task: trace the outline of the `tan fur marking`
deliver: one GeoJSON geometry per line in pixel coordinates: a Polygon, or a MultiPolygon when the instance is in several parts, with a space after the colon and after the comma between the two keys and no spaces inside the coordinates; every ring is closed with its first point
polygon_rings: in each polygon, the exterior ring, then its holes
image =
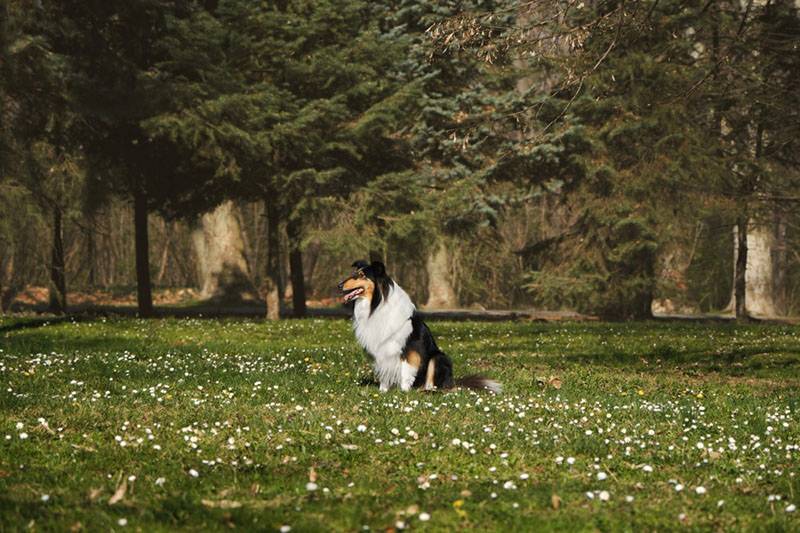
{"type": "Polygon", "coordinates": [[[421,357],[419,353],[411,349],[406,355],[406,362],[410,365],[418,369],[421,364],[421,357]]]}
{"type": "Polygon", "coordinates": [[[434,381],[435,366],[434,359],[429,359],[428,366],[426,375],[425,390],[431,390],[435,388],[434,381]]]}
{"type": "Polygon", "coordinates": [[[374,288],[375,290],[375,285],[372,281],[368,280],[366,280],[366,284],[364,288],[364,296],[367,300],[371,302],[373,296],[374,288]]]}
{"type": "Polygon", "coordinates": [[[344,281],[342,287],[346,292],[358,288],[363,288],[363,297],[369,301],[371,301],[375,286],[375,284],[370,280],[366,278],[357,278],[351,277],[344,281]]]}

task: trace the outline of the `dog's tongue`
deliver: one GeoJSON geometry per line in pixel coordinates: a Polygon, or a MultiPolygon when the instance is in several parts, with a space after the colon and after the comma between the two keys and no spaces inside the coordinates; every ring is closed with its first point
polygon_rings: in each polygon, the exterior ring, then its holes
{"type": "Polygon", "coordinates": [[[345,303],[348,302],[353,299],[361,293],[362,291],[358,289],[356,289],[344,295],[343,300],[345,303]]]}

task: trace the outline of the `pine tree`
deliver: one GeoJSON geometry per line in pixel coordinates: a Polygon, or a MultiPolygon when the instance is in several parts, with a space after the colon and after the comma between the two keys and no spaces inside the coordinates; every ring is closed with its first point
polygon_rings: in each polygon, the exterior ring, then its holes
{"type": "Polygon", "coordinates": [[[183,163],[188,159],[174,144],[156,142],[143,128],[144,122],[161,111],[167,98],[156,81],[156,66],[164,55],[164,43],[169,37],[168,18],[185,14],[190,4],[157,0],[82,2],[65,0],[43,4],[38,33],[51,43],[53,52],[64,58],[68,66],[68,82],[70,109],[81,117],[80,127],[73,135],[83,148],[87,171],[87,183],[92,191],[88,197],[101,200],[111,194],[133,202],[134,214],[138,306],[140,315],[147,316],[153,313],[149,261],[148,214],[155,209],[166,209],[184,196],[194,170],[183,163]]]}
{"type": "Polygon", "coordinates": [[[550,155],[558,172],[572,167],[576,170],[562,176],[565,196],[572,212],[572,223],[547,252],[557,250],[556,261],[544,261],[529,286],[542,301],[552,301],[565,293],[574,307],[610,318],[649,318],[657,282],[657,259],[663,247],[673,238],[669,231],[679,229],[670,221],[691,216],[699,200],[693,193],[697,183],[708,182],[723,174],[723,167],[714,156],[719,145],[706,142],[706,132],[693,118],[703,110],[695,103],[679,96],[690,86],[692,70],[684,66],[693,62],[691,41],[675,42],[674,35],[684,35],[693,23],[676,4],[664,3],[642,18],[620,5],[614,11],[583,14],[590,20],[608,14],[615,23],[606,31],[592,32],[582,44],[584,52],[571,67],[582,74],[579,81],[553,98],[544,98],[540,126],[553,125],[534,150],[547,146],[549,138],[560,140],[550,155]]]}
{"type": "MultiPolygon", "coordinates": [[[[702,91],[715,111],[708,127],[720,140],[722,146],[720,152],[729,173],[726,180],[719,183],[719,194],[729,199],[735,207],[737,246],[734,295],[736,316],[743,319],[748,318],[750,313],[746,298],[748,291],[749,238],[755,229],[770,236],[777,219],[778,227],[792,210],[800,185],[800,160],[796,155],[799,149],[800,123],[798,112],[800,98],[796,89],[800,74],[797,44],[800,40],[800,15],[794,2],[776,1],[762,4],[737,5],[725,3],[714,7],[714,33],[704,39],[708,51],[699,58],[707,71],[714,73],[704,83],[702,91]]],[[[759,287],[762,294],[752,293],[773,306],[773,286],[759,287]]],[[[773,267],[779,273],[786,269],[785,261],[773,267]]],[[[785,243],[777,245],[779,255],[785,243]]]]}
{"type": "Polygon", "coordinates": [[[526,253],[535,266],[529,287],[537,300],[545,304],[565,304],[612,318],[649,317],[656,284],[656,263],[663,246],[673,239],[671,219],[689,217],[724,178],[727,170],[719,142],[707,129],[708,108],[699,91],[706,68],[693,34],[713,17],[702,5],[688,7],[679,2],[584,2],[577,6],[528,5],[518,19],[516,30],[500,36],[490,34],[495,11],[443,22],[430,33],[451,46],[477,47],[483,54],[488,49],[506,49],[528,58],[528,69],[540,78],[553,80],[549,94],[529,94],[526,105],[529,127],[525,138],[509,155],[488,166],[487,172],[500,178],[517,179],[527,176],[562,198],[563,228],[558,235],[527,247],[526,253]]]}
{"type": "Polygon", "coordinates": [[[84,185],[84,174],[81,161],[81,150],[74,137],[76,117],[69,107],[68,98],[64,88],[68,72],[68,65],[63,57],[53,52],[51,41],[40,33],[42,7],[14,3],[5,7],[4,28],[14,32],[6,36],[5,49],[7,61],[3,64],[3,78],[6,89],[2,116],[8,127],[5,132],[3,177],[7,182],[6,187],[20,187],[50,222],[52,230],[50,262],[50,310],[56,313],[65,313],[67,305],[67,293],[63,236],[65,225],[78,211],[84,185]]]}
{"type": "MultiPolygon", "coordinates": [[[[514,121],[501,117],[513,104],[513,80],[502,72],[501,65],[507,59],[497,58],[497,65],[447,51],[432,53],[425,30],[436,21],[455,15],[459,9],[495,8],[505,2],[432,3],[414,0],[383,3],[382,21],[386,34],[400,36],[409,44],[397,70],[415,96],[410,105],[395,105],[394,109],[407,115],[395,120],[399,134],[406,141],[410,157],[405,169],[383,175],[366,186],[354,199],[356,227],[366,236],[365,248],[372,254],[390,259],[411,252],[427,263],[430,305],[451,306],[458,305],[450,274],[452,243],[461,241],[479,228],[489,226],[496,221],[503,199],[485,194],[492,178],[480,171],[507,140],[514,121]]],[[[507,22],[507,16],[497,23],[507,22]]]]}
{"type": "Polygon", "coordinates": [[[281,283],[278,251],[281,222],[286,220],[293,260],[297,314],[301,314],[304,300],[297,256],[303,236],[305,222],[322,198],[341,195],[368,181],[371,176],[402,167],[406,160],[405,152],[396,148],[400,141],[390,138],[392,115],[399,112],[386,101],[409,99],[391,70],[403,45],[378,31],[370,3],[286,2],[268,6],[244,1],[221,2],[212,10],[200,10],[183,19],[174,19],[176,39],[169,43],[168,57],[159,66],[161,84],[173,95],[169,110],[145,123],[150,136],[176,143],[194,155],[194,164],[212,169],[211,178],[198,183],[197,190],[221,188],[231,197],[263,198],[267,214],[269,316],[276,319],[281,283]]]}

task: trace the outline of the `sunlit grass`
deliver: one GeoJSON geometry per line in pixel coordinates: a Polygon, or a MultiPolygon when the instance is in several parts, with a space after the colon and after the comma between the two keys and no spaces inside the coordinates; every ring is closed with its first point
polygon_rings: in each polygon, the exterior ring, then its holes
{"type": "Polygon", "coordinates": [[[501,396],[468,392],[379,394],[376,387],[361,385],[369,369],[346,321],[285,321],[273,324],[247,321],[174,320],[158,321],[119,320],[64,324],[6,332],[0,339],[0,529],[157,529],[251,529],[307,531],[407,528],[449,530],[463,526],[481,530],[592,530],[702,528],[797,529],[800,467],[800,331],[797,327],[671,324],[432,323],[441,347],[454,358],[457,375],[480,371],[503,382],[507,391],[501,396]]]}

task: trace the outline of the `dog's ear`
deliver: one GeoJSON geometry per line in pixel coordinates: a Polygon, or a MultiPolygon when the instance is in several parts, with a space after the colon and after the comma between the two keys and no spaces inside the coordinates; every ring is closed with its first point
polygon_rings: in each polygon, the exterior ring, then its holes
{"type": "Polygon", "coordinates": [[[365,268],[369,266],[367,262],[363,260],[357,260],[352,264],[352,268],[356,269],[354,270],[359,270],[365,268]]]}
{"type": "Polygon", "coordinates": [[[382,262],[378,261],[373,261],[370,266],[373,272],[376,277],[381,277],[386,275],[385,266],[382,262]]]}

